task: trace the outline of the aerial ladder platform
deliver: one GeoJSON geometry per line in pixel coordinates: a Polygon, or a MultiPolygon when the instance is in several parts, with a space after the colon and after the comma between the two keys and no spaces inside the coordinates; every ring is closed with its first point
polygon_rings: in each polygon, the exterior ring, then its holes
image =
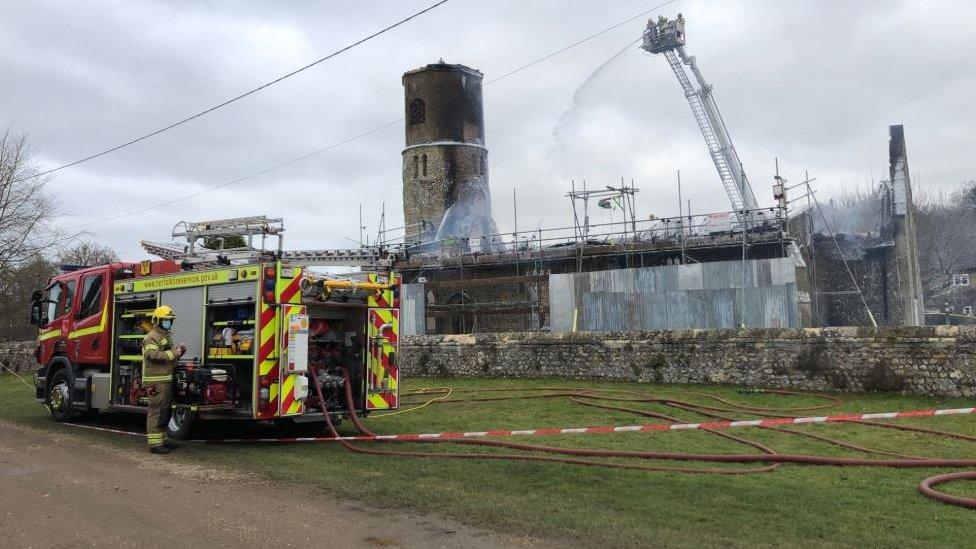
{"type": "Polygon", "coordinates": [[[660,16],[657,21],[649,20],[643,35],[641,49],[653,54],[663,54],[680,84],[704,139],[710,155],[735,212],[755,209],[759,207],[723,119],[714,98],[712,86],[706,82],[693,56],[688,56],[684,48],[686,41],[683,18],[680,13],[674,21],[660,16]],[[695,79],[694,84],[685,69],[687,65],[695,79]]]}

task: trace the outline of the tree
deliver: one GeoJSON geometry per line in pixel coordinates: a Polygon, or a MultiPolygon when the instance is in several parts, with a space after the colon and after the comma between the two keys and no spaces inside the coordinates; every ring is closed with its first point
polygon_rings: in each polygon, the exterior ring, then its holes
{"type": "Polygon", "coordinates": [[[963,185],[963,188],[960,193],[960,197],[962,204],[971,209],[976,209],[976,180],[971,180],[963,185]]]}
{"type": "Polygon", "coordinates": [[[14,135],[8,127],[0,138],[0,277],[12,269],[17,269],[37,258],[55,242],[58,236],[50,225],[54,215],[55,205],[44,189],[46,178],[40,177],[25,135],[14,135]]]}
{"type": "Polygon", "coordinates": [[[26,321],[31,290],[42,288],[56,271],[44,255],[61,236],[51,226],[55,211],[55,203],[45,191],[46,178],[40,177],[25,135],[16,135],[8,128],[0,132],[0,314],[0,340],[33,339],[38,331],[26,321]]]}
{"type": "Polygon", "coordinates": [[[931,291],[938,290],[950,284],[952,274],[959,273],[961,269],[971,267],[965,263],[976,255],[973,250],[976,231],[976,210],[960,207],[960,203],[956,201],[943,202],[943,201],[928,203],[916,210],[916,232],[920,267],[924,287],[931,291]]]}
{"type": "Polygon", "coordinates": [[[204,238],[204,246],[209,249],[214,250],[223,249],[242,248],[248,246],[244,238],[238,235],[221,235],[219,236],[212,236],[204,238]]]}
{"type": "Polygon", "coordinates": [[[37,334],[37,329],[28,323],[28,310],[30,303],[31,292],[36,289],[43,289],[46,285],[49,278],[57,274],[57,269],[51,262],[39,256],[21,265],[10,269],[0,275],[0,309],[3,313],[0,317],[0,341],[21,341],[34,339],[37,334]]]}
{"type": "Polygon", "coordinates": [[[61,264],[71,265],[90,266],[102,265],[118,261],[118,257],[115,251],[94,241],[86,240],[77,243],[68,248],[61,250],[57,255],[57,261],[61,264]]]}

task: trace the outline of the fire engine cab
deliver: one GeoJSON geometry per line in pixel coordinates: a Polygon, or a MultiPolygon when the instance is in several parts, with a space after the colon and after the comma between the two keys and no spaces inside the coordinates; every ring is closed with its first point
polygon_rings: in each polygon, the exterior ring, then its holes
{"type": "Polygon", "coordinates": [[[171,339],[188,347],[174,372],[173,411],[167,430],[172,438],[185,438],[196,418],[236,418],[258,420],[315,420],[321,413],[310,382],[321,384],[326,407],[337,421],[347,413],[345,395],[348,384],[357,413],[398,408],[397,350],[399,330],[399,278],[389,269],[396,254],[377,248],[291,252],[281,251],[281,220],[261,216],[180,224],[173,234],[187,237],[188,246],[142,242],[144,248],[164,259],[137,263],[121,262],[63,272],[31,296],[30,322],[38,327],[36,399],[47,405],[54,420],[71,421],[94,411],[115,410],[146,413],[148,400],[142,385],[142,339],[151,327],[150,315],[159,304],[171,305],[176,315],[171,339]],[[237,234],[248,239],[245,247],[226,249],[201,248],[196,240],[237,234]],[[311,271],[312,265],[360,267],[364,270],[342,278],[311,271]],[[263,249],[267,236],[278,236],[278,250],[263,249]],[[256,236],[261,236],[261,249],[252,245],[256,236]]]}

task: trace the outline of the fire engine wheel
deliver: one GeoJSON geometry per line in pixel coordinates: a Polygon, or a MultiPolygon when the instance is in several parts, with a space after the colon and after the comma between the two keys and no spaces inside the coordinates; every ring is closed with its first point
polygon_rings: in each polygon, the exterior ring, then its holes
{"type": "Polygon", "coordinates": [[[62,422],[72,421],[78,415],[72,404],[71,393],[71,382],[66,369],[60,369],[53,376],[48,387],[47,396],[47,405],[52,417],[57,421],[62,422]]]}
{"type": "Polygon", "coordinates": [[[186,407],[178,407],[173,409],[167,427],[167,435],[170,440],[186,440],[189,436],[197,413],[186,407]]]}

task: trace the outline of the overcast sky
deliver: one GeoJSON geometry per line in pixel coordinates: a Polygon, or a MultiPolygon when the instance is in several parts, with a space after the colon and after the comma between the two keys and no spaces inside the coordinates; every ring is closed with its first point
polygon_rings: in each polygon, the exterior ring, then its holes
{"type": "MultiPolygon", "coordinates": [[[[711,84],[761,204],[772,203],[770,186],[775,155],[786,178],[799,182],[807,169],[827,196],[887,176],[887,125],[904,123],[914,184],[936,192],[976,177],[976,58],[973,54],[976,2],[821,2],[781,1],[703,2],[679,0],[658,12],[669,17],[685,14],[689,49],[711,84]]],[[[152,2],[146,1],[62,2],[5,0],[0,26],[0,123],[29,134],[42,168],[60,165],[167,124],[290,71],[424,7],[433,1],[341,2],[152,2]]],[[[401,73],[440,59],[479,68],[490,79],[648,9],[662,1],[454,0],[410,23],[225,109],[119,152],[54,174],[49,190],[59,197],[62,227],[74,227],[224,183],[370,130],[403,116],[401,73]]],[[[485,88],[486,132],[495,218],[501,231],[512,231],[512,188],[518,189],[520,229],[570,223],[571,205],[563,196],[574,179],[598,186],[633,179],[641,189],[637,200],[640,216],[677,214],[676,170],[681,170],[684,190],[695,212],[726,210],[729,205],[678,84],[663,58],[644,55],[634,46],[603,64],[642,33],[642,18],[485,88]]],[[[90,226],[93,236],[132,260],[144,257],[138,239],[166,241],[176,221],[263,214],[285,217],[287,248],[347,247],[357,234],[357,204],[362,203],[372,232],[385,199],[389,226],[402,224],[400,175],[404,125],[399,124],[259,178],[133,216],[90,226]]]]}

